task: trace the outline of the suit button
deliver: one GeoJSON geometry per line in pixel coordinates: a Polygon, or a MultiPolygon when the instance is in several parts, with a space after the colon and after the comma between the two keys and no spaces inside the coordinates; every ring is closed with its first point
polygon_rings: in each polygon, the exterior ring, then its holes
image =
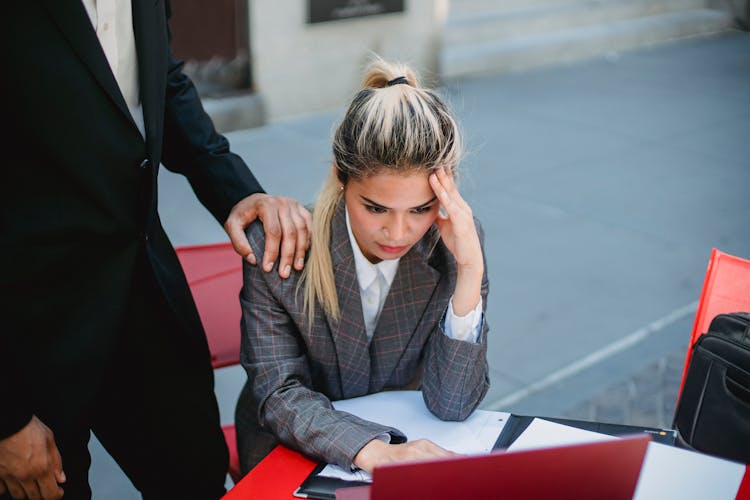
{"type": "Polygon", "coordinates": [[[151,167],[151,162],[149,159],[145,159],[139,164],[139,168],[143,170],[145,170],[151,167]]]}

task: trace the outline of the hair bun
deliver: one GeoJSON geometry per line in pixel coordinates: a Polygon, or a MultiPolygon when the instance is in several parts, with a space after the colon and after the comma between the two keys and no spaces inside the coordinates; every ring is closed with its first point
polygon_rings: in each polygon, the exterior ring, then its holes
{"type": "Polygon", "coordinates": [[[387,62],[377,55],[368,66],[365,72],[362,85],[363,88],[384,88],[400,84],[405,84],[412,87],[418,87],[418,83],[414,71],[405,64],[387,62]]]}

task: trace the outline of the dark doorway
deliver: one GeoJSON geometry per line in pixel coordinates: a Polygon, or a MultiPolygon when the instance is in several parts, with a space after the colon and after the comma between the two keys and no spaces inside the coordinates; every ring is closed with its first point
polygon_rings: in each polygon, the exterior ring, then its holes
{"type": "Polygon", "coordinates": [[[248,30],[248,0],[174,0],[172,4],[171,28],[173,37],[172,46],[175,56],[186,62],[185,71],[194,81],[201,95],[215,96],[250,91],[252,86],[248,30]]]}

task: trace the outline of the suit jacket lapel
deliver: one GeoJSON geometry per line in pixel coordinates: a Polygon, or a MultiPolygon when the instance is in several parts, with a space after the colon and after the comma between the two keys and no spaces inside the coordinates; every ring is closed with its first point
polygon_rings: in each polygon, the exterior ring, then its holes
{"type": "Polygon", "coordinates": [[[344,206],[343,200],[333,216],[331,231],[331,255],[340,310],[340,320],[336,321],[327,317],[336,350],[341,379],[342,394],[345,399],[363,395],[368,392],[370,373],[370,356],[364,322],[358,283],[353,254],[346,226],[344,206]]]}
{"type": "Polygon", "coordinates": [[[60,0],[45,0],[44,3],[50,15],[79,58],[99,83],[103,89],[113,102],[127,117],[135,125],[96,35],[81,0],[66,1],[60,0]]]}
{"type": "Polygon", "coordinates": [[[373,366],[369,390],[381,390],[390,378],[420,321],[440,279],[440,273],[428,264],[430,245],[429,236],[426,236],[411,249],[401,260],[377,324],[370,348],[372,354],[373,366]]]}
{"type": "Polygon", "coordinates": [[[150,156],[158,158],[161,152],[152,150],[161,144],[161,131],[163,126],[164,108],[164,92],[166,81],[169,49],[166,28],[166,18],[165,7],[161,1],[147,0],[132,0],[133,16],[133,24],[139,70],[139,85],[141,101],[143,108],[145,130],[150,156]]]}

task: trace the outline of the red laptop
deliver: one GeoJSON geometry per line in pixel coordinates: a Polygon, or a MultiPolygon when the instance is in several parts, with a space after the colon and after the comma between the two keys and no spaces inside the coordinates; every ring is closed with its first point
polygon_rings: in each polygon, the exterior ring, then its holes
{"type": "Polygon", "coordinates": [[[632,499],[650,438],[646,435],[635,435],[607,441],[514,452],[496,452],[484,455],[397,464],[379,467],[374,470],[372,485],[338,489],[335,493],[336,500],[378,500],[425,499],[435,500],[476,499],[548,499],[632,499]]]}

